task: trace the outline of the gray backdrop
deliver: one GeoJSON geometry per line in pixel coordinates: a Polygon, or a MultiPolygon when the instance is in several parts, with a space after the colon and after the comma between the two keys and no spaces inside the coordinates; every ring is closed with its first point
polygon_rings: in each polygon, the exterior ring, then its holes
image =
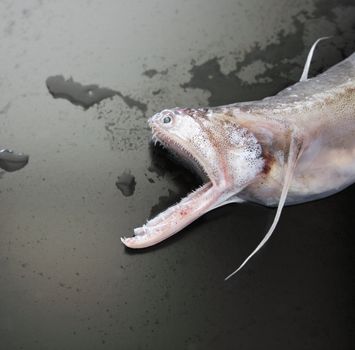
{"type": "Polygon", "coordinates": [[[1,0],[0,6],[0,146],[28,153],[31,161],[24,169],[13,173],[0,172],[0,349],[252,349],[349,349],[354,343],[355,310],[354,299],[355,284],[354,187],[321,201],[286,208],[272,239],[241,273],[226,283],[223,278],[235,269],[259,242],[273,219],[274,210],[251,204],[231,205],[207,214],[175,237],[154,248],[135,253],[123,248],[120,236],[128,236],[150,216],[167,207],[196,186],[199,181],[185,169],[166,158],[164,152],[150,146],[146,119],[162,108],[180,106],[210,106],[260,98],[273,94],[298,80],[309,48],[318,37],[333,34],[333,39],[320,43],[310,74],[318,73],[352,53],[355,47],[355,1],[289,0],[227,0],[83,1],[1,0]],[[46,79],[57,75],[85,85],[96,84],[116,91],[116,95],[86,109],[62,99],[54,99],[47,89],[46,79]],[[131,174],[136,184],[125,197],[115,183],[123,173],[131,174]]]}

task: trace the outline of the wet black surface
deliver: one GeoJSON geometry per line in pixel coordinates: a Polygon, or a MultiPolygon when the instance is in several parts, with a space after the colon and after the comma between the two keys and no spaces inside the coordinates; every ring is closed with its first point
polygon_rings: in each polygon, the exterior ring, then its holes
{"type": "Polygon", "coordinates": [[[317,37],[332,35],[332,39],[320,44],[311,67],[311,75],[318,73],[355,51],[355,6],[353,1],[295,1],[280,0],[237,2],[225,0],[218,2],[196,0],[188,2],[165,1],[147,2],[98,1],[46,2],[31,0],[22,3],[5,0],[0,3],[1,92],[0,99],[0,146],[29,153],[32,161],[18,172],[0,172],[0,345],[5,349],[294,349],[352,349],[355,339],[355,283],[354,186],[324,200],[286,208],[272,239],[237,277],[227,282],[222,281],[259,243],[274,216],[274,210],[251,204],[230,205],[208,213],[177,235],[156,247],[136,252],[123,248],[119,237],[132,235],[134,229],[200,184],[201,180],[165,155],[164,150],[151,147],[147,118],[163,108],[179,106],[199,107],[260,98],[273,94],[299,79],[308,50],[317,37]],[[123,183],[130,196],[125,196],[116,186],[123,172],[127,175],[123,183]],[[47,91],[48,77],[56,77],[49,87],[56,99],[47,91]],[[86,96],[90,85],[95,96],[86,96]]]}

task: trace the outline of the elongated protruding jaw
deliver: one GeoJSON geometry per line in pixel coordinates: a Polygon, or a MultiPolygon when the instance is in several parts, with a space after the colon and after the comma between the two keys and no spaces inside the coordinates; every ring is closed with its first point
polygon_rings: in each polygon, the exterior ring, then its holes
{"type": "MultiPolygon", "coordinates": [[[[128,238],[123,238],[122,241],[127,247],[134,248],[144,248],[158,243],[173,235],[188,225],[202,215],[220,204],[221,194],[221,186],[217,186],[214,180],[216,177],[210,165],[211,163],[218,169],[218,162],[215,158],[216,153],[210,143],[203,130],[203,126],[196,120],[196,116],[189,116],[186,109],[175,109],[173,110],[165,110],[153,116],[149,121],[153,134],[153,141],[158,142],[181,158],[191,163],[202,171],[209,180],[208,182],[184,198],[177,204],[169,208],[142,226],[134,230],[134,237],[128,238]]],[[[201,111],[196,111],[196,113],[201,113],[201,111]]]]}
{"type": "Polygon", "coordinates": [[[202,215],[217,206],[221,197],[220,191],[209,182],[188,195],[177,204],[164,211],[141,227],[135,229],[134,232],[135,236],[128,238],[121,238],[122,242],[128,247],[133,248],[143,248],[154,245],[162,241],[178,232],[202,215]]]}

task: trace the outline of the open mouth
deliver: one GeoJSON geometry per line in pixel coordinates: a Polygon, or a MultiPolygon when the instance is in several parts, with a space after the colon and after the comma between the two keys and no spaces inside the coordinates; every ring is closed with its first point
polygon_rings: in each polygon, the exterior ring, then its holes
{"type": "Polygon", "coordinates": [[[206,169],[202,164],[203,162],[183,145],[183,142],[178,142],[158,130],[154,130],[153,134],[152,139],[154,146],[159,146],[168,152],[168,156],[176,161],[176,163],[181,164],[185,168],[191,171],[192,173],[197,174],[200,179],[205,183],[211,181],[206,169]]]}
{"type": "Polygon", "coordinates": [[[141,227],[134,229],[134,236],[127,238],[121,238],[121,240],[127,247],[136,249],[148,247],[156,244],[164,240],[178,232],[202,215],[217,206],[221,191],[217,189],[208,173],[206,167],[198,156],[194,154],[185,147],[183,142],[178,141],[170,137],[164,132],[152,127],[153,131],[153,143],[159,143],[180,158],[189,162],[195,170],[200,173],[205,181],[203,185],[190,193],[176,204],[170,207],[150,220],[141,227]]]}

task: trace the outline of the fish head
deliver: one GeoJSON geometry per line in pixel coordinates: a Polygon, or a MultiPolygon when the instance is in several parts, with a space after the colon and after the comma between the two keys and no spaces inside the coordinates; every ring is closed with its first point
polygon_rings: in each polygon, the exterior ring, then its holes
{"type": "Polygon", "coordinates": [[[156,114],[147,121],[152,130],[152,139],[154,143],[158,143],[165,148],[180,161],[197,172],[203,179],[216,183],[221,177],[219,165],[218,147],[211,136],[212,123],[205,117],[207,113],[206,109],[175,108],[173,109],[166,109],[156,114]]]}
{"type": "Polygon", "coordinates": [[[224,115],[212,108],[174,108],[161,111],[150,118],[148,122],[152,130],[153,141],[158,142],[171,152],[190,164],[201,173],[206,180],[205,184],[191,193],[176,204],[149,221],[141,227],[134,230],[135,237],[123,238],[122,242],[127,246],[133,248],[142,248],[156,244],[174,234],[208,211],[220,206],[227,202],[258,176],[262,172],[264,164],[261,146],[255,136],[246,128],[238,124],[236,120],[224,117],[224,115]]]}
{"type": "Polygon", "coordinates": [[[203,178],[207,179],[216,187],[222,189],[239,188],[249,181],[254,172],[262,169],[262,149],[256,138],[247,128],[243,127],[236,122],[222,117],[211,108],[200,108],[196,109],[186,108],[165,109],[150,118],[148,122],[152,130],[153,136],[153,141],[160,143],[172,153],[184,161],[191,164],[203,178]]]}

